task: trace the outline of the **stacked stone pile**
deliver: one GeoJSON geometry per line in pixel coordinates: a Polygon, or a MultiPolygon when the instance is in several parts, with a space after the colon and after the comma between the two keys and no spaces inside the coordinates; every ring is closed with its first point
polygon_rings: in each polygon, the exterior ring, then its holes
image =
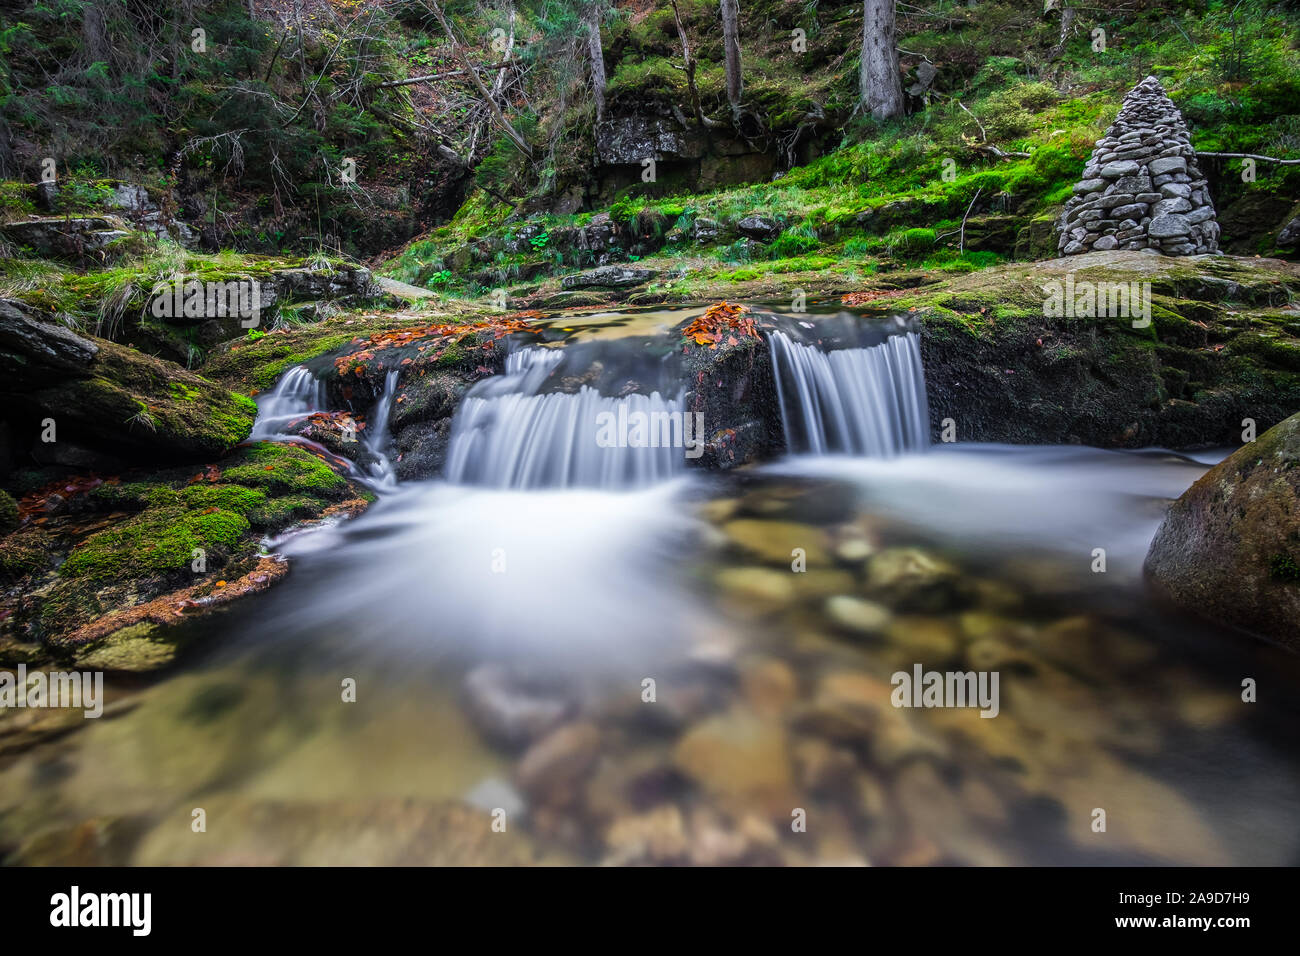
{"type": "Polygon", "coordinates": [[[1168,255],[1190,255],[1217,252],[1219,228],[1206,180],[1201,174],[1183,117],[1156,79],[1150,75],[1129,92],[1114,123],[1097,145],[1061,216],[1058,252],[1064,256],[1111,249],[1139,250],[1150,249],[1168,255]]]}

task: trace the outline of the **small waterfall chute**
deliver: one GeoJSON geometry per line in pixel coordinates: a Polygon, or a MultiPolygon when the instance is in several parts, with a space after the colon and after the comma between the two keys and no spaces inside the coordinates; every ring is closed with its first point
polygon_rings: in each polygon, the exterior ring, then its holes
{"type": "Polygon", "coordinates": [[[259,411],[250,436],[250,440],[276,440],[283,437],[283,428],[292,422],[324,409],[326,404],[323,385],[306,366],[300,365],[287,370],[269,393],[265,393],[258,398],[259,411]]]}
{"type": "Polygon", "coordinates": [[[644,487],[680,474],[685,469],[683,441],[689,429],[682,395],[667,397],[657,392],[612,397],[583,384],[576,392],[542,392],[542,386],[562,357],[558,349],[528,347],[509,354],[505,373],[479,384],[462,402],[455,415],[446,464],[446,478],[453,483],[512,488],[625,488],[644,487]],[[623,435],[628,422],[650,422],[646,443],[601,440],[602,423],[617,426],[612,430],[623,435]]]}
{"type": "Polygon", "coordinates": [[[769,339],[787,447],[794,454],[846,454],[884,458],[925,450],[929,444],[929,416],[918,332],[912,331],[890,335],[876,345],[827,351],[796,341],[782,331],[772,331],[769,339]]]}
{"type": "Polygon", "coordinates": [[[248,440],[299,444],[314,449],[336,463],[349,469],[349,475],[378,491],[393,490],[397,484],[394,468],[387,454],[389,442],[389,422],[397,388],[398,370],[388,370],[383,386],[367,419],[367,427],[359,430],[358,440],[372,459],[365,470],[315,441],[291,430],[294,424],[318,412],[329,412],[324,384],[303,364],[286,371],[272,390],[258,397],[259,412],[248,440]]]}

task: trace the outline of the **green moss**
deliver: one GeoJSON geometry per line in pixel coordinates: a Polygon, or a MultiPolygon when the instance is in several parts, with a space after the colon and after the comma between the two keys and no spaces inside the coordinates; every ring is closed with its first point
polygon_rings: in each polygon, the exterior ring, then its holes
{"type": "Polygon", "coordinates": [[[153,508],[129,519],[116,527],[93,535],[74,549],[60,570],[61,575],[67,578],[84,578],[100,581],[111,581],[151,574],[173,573],[189,568],[196,549],[221,552],[233,549],[249,528],[249,521],[239,513],[221,510],[189,511],[167,508],[153,508]]]}
{"type": "Polygon", "coordinates": [[[1274,579],[1289,583],[1300,583],[1300,566],[1292,556],[1288,554],[1279,553],[1274,555],[1270,561],[1270,574],[1274,579]]]}
{"type": "Polygon", "coordinates": [[[62,635],[88,624],[109,610],[97,598],[94,584],[87,581],[75,580],[63,580],[52,589],[41,605],[39,627],[42,637],[47,640],[54,636],[62,635]]]}
{"type": "Polygon", "coordinates": [[[284,495],[279,497],[265,498],[262,504],[248,513],[248,518],[254,527],[266,530],[277,530],[285,527],[296,521],[318,516],[321,510],[321,502],[317,499],[301,495],[284,495]]]}
{"type": "Polygon", "coordinates": [[[0,539],[0,575],[13,580],[31,574],[46,570],[50,567],[54,543],[48,534],[38,529],[24,529],[7,535],[0,539]]]}
{"type": "Polygon", "coordinates": [[[88,495],[93,504],[108,510],[118,510],[139,511],[151,506],[159,506],[176,505],[181,499],[170,486],[140,482],[122,484],[106,484],[92,490],[88,495]]]}
{"type": "Polygon", "coordinates": [[[195,484],[180,490],[179,496],[189,509],[200,509],[215,508],[236,513],[247,517],[265,507],[267,500],[266,492],[258,489],[226,484],[195,484]]]}
{"type": "Polygon", "coordinates": [[[17,527],[19,520],[17,502],[6,492],[0,489],[0,534],[7,533],[17,527]]]}
{"type": "Polygon", "coordinates": [[[338,500],[345,497],[348,491],[348,482],[318,458],[302,448],[284,444],[261,443],[239,450],[233,458],[238,464],[224,469],[222,475],[225,481],[269,490],[274,494],[306,494],[338,500]]]}

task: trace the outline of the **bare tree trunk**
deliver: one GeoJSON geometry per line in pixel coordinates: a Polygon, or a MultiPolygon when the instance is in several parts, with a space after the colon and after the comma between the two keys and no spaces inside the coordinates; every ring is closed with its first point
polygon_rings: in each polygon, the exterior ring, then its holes
{"type": "Polygon", "coordinates": [[[863,38],[860,66],[860,98],[858,109],[868,111],[875,119],[886,119],[901,116],[903,112],[903,99],[896,39],[895,10],[894,0],[863,0],[864,19],[863,38]]]}
{"type": "Polygon", "coordinates": [[[681,19],[676,0],[671,0],[677,29],[683,51],[684,65],[692,107],[696,121],[702,126],[713,128],[723,124],[704,115],[695,78],[697,67],[697,63],[692,55],[687,35],[681,19]]]}
{"type": "Polygon", "coordinates": [[[596,111],[596,119],[598,123],[603,120],[605,111],[605,96],[606,76],[601,39],[600,24],[602,11],[600,2],[593,2],[588,7],[586,16],[588,32],[587,39],[589,56],[591,61],[591,81],[596,111]]]}
{"type": "Polygon", "coordinates": [[[743,81],[739,32],[739,7],[738,0],[720,0],[720,9],[723,31],[727,98],[734,115],[739,112],[743,90],[743,81]]]}
{"type": "MultiPolygon", "coordinates": [[[[507,44],[503,57],[503,68],[498,71],[491,89],[491,99],[493,103],[499,102],[511,61],[515,39],[515,27],[516,13],[512,4],[509,9],[509,28],[507,44]]],[[[482,126],[476,125],[470,140],[467,155],[471,157],[475,155],[482,126]]]]}
{"type": "Polygon", "coordinates": [[[1059,41],[1048,53],[1047,59],[1050,63],[1061,56],[1071,35],[1076,14],[1076,10],[1072,7],[1065,5],[1066,0],[1046,0],[1044,14],[1057,9],[1061,14],[1061,21],[1059,41]]]}

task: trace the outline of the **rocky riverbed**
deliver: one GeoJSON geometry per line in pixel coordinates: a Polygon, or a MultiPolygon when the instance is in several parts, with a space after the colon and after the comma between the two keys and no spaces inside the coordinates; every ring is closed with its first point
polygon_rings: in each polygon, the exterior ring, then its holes
{"type": "Polygon", "coordinates": [[[177,676],[146,686],[118,683],[105,718],[77,731],[7,722],[0,788],[0,837],[15,863],[601,863],[708,864],[1293,863],[1300,773],[1287,739],[1300,680],[1294,657],[1151,608],[1140,598],[1142,557],[1163,505],[1207,466],[1168,455],[984,447],[881,463],[802,461],[734,478],[682,481],[641,492],[510,492],[419,485],[383,501],[360,520],[286,544],[296,572],[266,595],[195,623],[205,651],[177,676]],[[894,707],[892,677],[919,664],[926,671],[995,670],[1001,674],[999,710],[894,707]],[[1243,677],[1268,686],[1259,703],[1242,702],[1243,677]],[[207,811],[207,833],[191,832],[193,809],[207,811]],[[1105,573],[1094,571],[1096,546],[1110,553],[1105,573]],[[1106,831],[1092,829],[1096,809],[1106,811],[1106,831]],[[340,689],[355,680],[355,703],[340,689]]]}

